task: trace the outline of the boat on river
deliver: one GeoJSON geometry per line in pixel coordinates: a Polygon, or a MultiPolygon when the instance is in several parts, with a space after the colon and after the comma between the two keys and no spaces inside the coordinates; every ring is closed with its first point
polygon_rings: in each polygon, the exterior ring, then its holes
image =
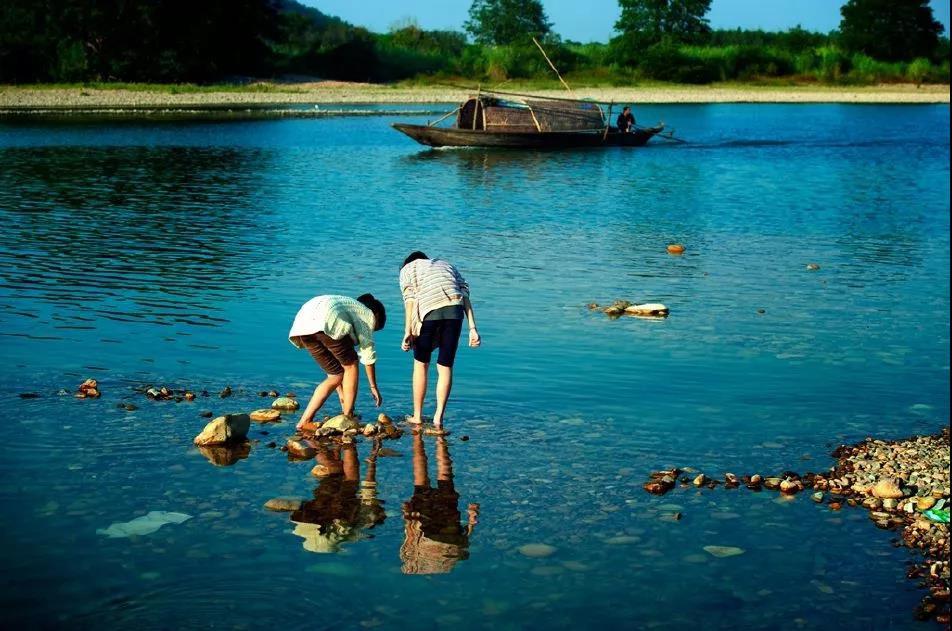
{"type": "Polygon", "coordinates": [[[501,147],[524,148],[621,147],[642,147],[655,135],[676,140],[668,134],[663,134],[664,127],[662,123],[652,127],[636,127],[632,132],[623,132],[611,124],[611,115],[614,105],[585,100],[537,96],[507,92],[477,90],[476,94],[440,119],[425,125],[394,123],[393,127],[421,144],[436,147],[501,147]],[[438,126],[441,122],[455,115],[455,123],[450,126],[438,126]]]}

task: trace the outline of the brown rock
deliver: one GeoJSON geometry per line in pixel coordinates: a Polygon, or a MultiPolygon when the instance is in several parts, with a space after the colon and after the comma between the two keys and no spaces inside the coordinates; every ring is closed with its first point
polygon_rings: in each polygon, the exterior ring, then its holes
{"type": "Polygon", "coordinates": [[[315,457],[317,453],[317,450],[313,444],[308,441],[295,437],[287,439],[286,445],[288,453],[293,457],[303,459],[307,459],[315,457]]]}
{"type": "Polygon", "coordinates": [[[198,436],[194,439],[193,443],[200,446],[221,445],[238,442],[245,439],[250,426],[250,417],[246,414],[228,414],[216,418],[209,422],[198,436]]]}
{"type": "Polygon", "coordinates": [[[279,422],[281,417],[281,411],[274,409],[259,409],[250,413],[250,420],[261,423],[270,423],[279,422]]]}
{"type": "Polygon", "coordinates": [[[878,481],[872,490],[872,494],[876,497],[882,499],[899,499],[903,497],[903,493],[900,488],[897,480],[893,478],[885,478],[878,481]]]}
{"type": "Polygon", "coordinates": [[[271,511],[292,512],[300,509],[303,503],[303,501],[299,499],[289,498],[273,498],[264,503],[264,508],[271,511]]]}

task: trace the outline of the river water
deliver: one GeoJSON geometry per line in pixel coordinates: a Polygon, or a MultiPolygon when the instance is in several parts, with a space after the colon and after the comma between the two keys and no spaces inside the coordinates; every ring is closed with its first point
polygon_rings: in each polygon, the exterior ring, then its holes
{"type": "MultiPolygon", "coordinates": [[[[584,627],[827,628],[907,627],[921,592],[904,576],[909,554],[857,509],[832,512],[802,496],[787,502],[768,492],[678,489],[658,499],[640,488],[655,468],[687,465],[712,474],[823,470],[838,443],[936,431],[949,420],[949,106],[747,105],[636,107],[639,123],[664,118],[689,145],[653,141],[647,148],[545,152],[424,149],[388,127],[392,116],[236,122],[105,122],[0,124],[0,345],[0,407],[7,433],[0,445],[0,499],[7,544],[0,551],[2,616],[6,625],[165,628],[201,626],[572,628],[584,627]],[[447,442],[405,436],[372,459],[370,442],[342,453],[349,478],[313,479],[310,462],[293,462],[267,442],[283,443],[295,423],[251,427],[251,453],[230,466],[217,466],[190,444],[205,422],[198,412],[248,411],[268,404],[257,392],[275,388],[305,397],[321,376],[311,357],[289,345],[285,336],[298,306],[316,294],[373,292],[388,306],[389,324],[377,337],[384,411],[398,419],[410,411],[410,358],[400,351],[399,262],[414,249],[455,262],[470,283],[484,347],[459,350],[447,442]],[[617,298],[668,305],[667,320],[611,319],[584,306],[617,298]],[[152,511],[178,512],[190,518],[133,537],[110,537],[108,528],[152,511]],[[150,402],[135,389],[151,383],[211,392],[193,402],[150,402]],[[263,502],[277,495],[311,500],[304,515],[264,511],[263,502]],[[101,400],[66,397],[89,376],[101,382],[101,400]],[[314,521],[336,519],[340,537],[317,536],[314,521]],[[703,550],[709,545],[738,547],[744,554],[720,559],[703,550]],[[665,253],[672,241],[687,246],[682,257],[665,253]]],[[[364,382],[357,404],[366,419],[376,415],[364,382]]]]}

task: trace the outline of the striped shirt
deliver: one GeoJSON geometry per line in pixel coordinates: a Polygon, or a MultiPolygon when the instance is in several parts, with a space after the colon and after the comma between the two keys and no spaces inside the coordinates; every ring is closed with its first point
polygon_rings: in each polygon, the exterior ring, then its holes
{"type": "Polygon", "coordinates": [[[299,309],[288,335],[291,343],[298,348],[304,347],[299,338],[306,335],[322,332],[334,340],[341,340],[348,335],[357,346],[357,351],[361,363],[367,365],[374,364],[377,360],[373,338],[374,326],[374,316],[371,310],[356,300],[348,297],[336,295],[325,295],[312,298],[299,309]]]}
{"type": "Polygon", "coordinates": [[[414,301],[415,307],[414,320],[412,328],[414,334],[418,333],[423,319],[432,311],[443,307],[463,304],[464,297],[469,298],[469,285],[454,266],[446,261],[435,259],[416,259],[402,268],[399,277],[404,302],[414,301]]]}

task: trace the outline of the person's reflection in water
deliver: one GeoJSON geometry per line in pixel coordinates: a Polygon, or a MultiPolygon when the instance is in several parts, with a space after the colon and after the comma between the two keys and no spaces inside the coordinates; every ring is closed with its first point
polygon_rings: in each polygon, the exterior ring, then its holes
{"type": "Polygon", "coordinates": [[[412,498],[403,504],[403,514],[405,522],[405,538],[400,550],[403,574],[433,574],[450,572],[458,561],[468,559],[469,539],[477,522],[479,508],[478,504],[470,504],[467,509],[468,518],[466,524],[461,524],[461,513],[458,507],[459,496],[454,487],[452,464],[446,439],[442,436],[436,439],[437,483],[435,488],[431,488],[422,433],[416,432],[413,436],[413,457],[414,491],[412,498]]]}
{"type": "Polygon", "coordinates": [[[304,539],[302,544],[305,550],[317,553],[333,553],[339,551],[342,544],[369,538],[365,531],[385,521],[385,513],[376,491],[376,461],[379,442],[375,441],[373,450],[369,458],[365,479],[361,482],[359,458],[355,444],[332,445],[320,444],[317,461],[326,467],[330,474],[321,479],[314,493],[314,499],[306,502],[297,510],[292,513],[290,518],[296,525],[292,533],[304,539]]]}

